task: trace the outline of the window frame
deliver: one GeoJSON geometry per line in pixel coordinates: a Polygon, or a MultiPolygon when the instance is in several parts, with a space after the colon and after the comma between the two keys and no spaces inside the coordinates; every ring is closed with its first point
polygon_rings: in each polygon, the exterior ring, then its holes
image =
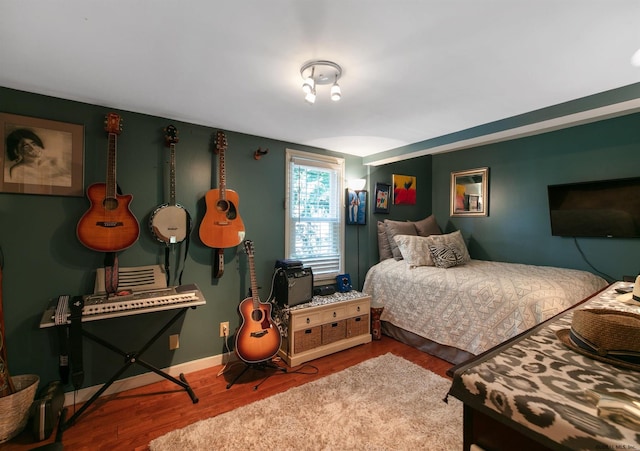
{"type": "MultiPolygon", "coordinates": [[[[286,148],[285,155],[285,258],[289,259],[292,258],[292,250],[290,245],[295,222],[291,220],[291,176],[292,172],[290,167],[293,160],[297,159],[302,160],[308,160],[311,166],[316,166],[329,169],[336,169],[333,167],[338,166],[337,175],[336,210],[339,220],[338,242],[339,254],[339,266],[336,271],[325,273],[321,273],[314,271],[314,284],[331,282],[335,281],[337,275],[344,273],[345,263],[345,208],[343,195],[345,184],[344,180],[345,174],[345,159],[343,158],[286,148]]],[[[304,265],[314,267],[303,260],[304,265]]]]}

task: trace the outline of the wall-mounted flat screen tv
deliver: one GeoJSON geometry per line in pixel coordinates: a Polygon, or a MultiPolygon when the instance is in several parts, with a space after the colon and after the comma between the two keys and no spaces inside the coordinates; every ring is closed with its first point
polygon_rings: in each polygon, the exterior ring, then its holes
{"type": "Polygon", "coordinates": [[[640,177],[633,178],[606,180],[548,186],[548,195],[552,235],[568,237],[602,237],[635,238],[640,237],[640,177]]]}

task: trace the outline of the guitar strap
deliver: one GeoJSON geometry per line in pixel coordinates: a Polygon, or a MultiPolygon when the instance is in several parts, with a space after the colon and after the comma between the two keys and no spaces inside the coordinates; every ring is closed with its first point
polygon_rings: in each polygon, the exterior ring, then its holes
{"type": "Polygon", "coordinates": [[[114,252],[107,252],[104,259],[105,279],[105,291],[107,296],[111,294],[116,293],[118,288],[119,282],[119,268],[117,254],[114,252]]]}
{"type": "MultiPolygon", "coordinates": [[[[183,263],[177,278],[178,280],[178,285],[182,285],[182,276],[186,265],[186,261],[188,254],[189,244],[191,232],[192,224],[192,220],[189,213],[185,208],[186,217],[187,221],[186,228],[185,246],[185,250],[182,264],[183,263]]],[[[171,276],[170,269],[170,264],[171,244],[165,246],[165,264],[166,278],[167,286],[170,286],[170,280],[171,276]]],[[[178,267],[180,267],[179,260],[178,258],[178,267]]],[[[178,243],[179,246],[182,243],[178,243]]]]}
{"type": "Polygon", "coordinates": [[[84,305],[84,299],[80,296],[73,296],[70,301],[70,317],[71,323],[69,331],[71,369],[71,380],[74,388],[78,390],[82,385],[84,377],[83,364],[82,328],[81,318],[84,305]]]}

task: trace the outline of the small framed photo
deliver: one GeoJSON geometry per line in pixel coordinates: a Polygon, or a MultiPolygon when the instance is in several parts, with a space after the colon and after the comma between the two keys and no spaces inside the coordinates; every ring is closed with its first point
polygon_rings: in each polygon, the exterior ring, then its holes
{"type": "Polygon", "coordinates": [[[488,168],[479,168],[475,169],[451,173],[451,203],[450,216],[488,216],[488,168]]]}
{"type": "Polygon", "coordinates": [[[366,214],[367,190],[360,190],[356,191],[351,189],[347,189],[347,225],[366,225],[366,214]]]}
{"type": "Polygon", "coordinates": [[[0,166],[2,170],[0,177],[0,192],[33,194],[72,196],[83,196],[84,125],[66,123],[43,119],[0,113],[0,133],[1,141],[0,166]]]}
{"type": "Polygon", "coordinates": [[[390,210],[391,195],[390,190],[390,184],[377,182],[375,185],[375,202],[374,213],[378,213],[389,214],[390,210]]]}

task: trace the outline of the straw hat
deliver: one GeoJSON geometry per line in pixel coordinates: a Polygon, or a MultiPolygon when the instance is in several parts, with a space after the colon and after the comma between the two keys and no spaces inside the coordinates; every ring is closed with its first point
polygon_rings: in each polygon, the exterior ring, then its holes
{"type": "Polygon", "coordinates": [[[640,290],[640,276],[638,276],[634,285],[633,293],[628,293],[620,295],[615,300],[629,304],[636,305],[640,305],[640,290]]]}
{"type": "Polygon", "coordinates": [[[575,311],[573,315],[571,329],[560,330],[556,332],[557,337],[568,347],[577,352],[597,360],[603,361],[620,367],[640,371],[640,315],[635,313],[608,309],[585,309],[575,311]]]}

